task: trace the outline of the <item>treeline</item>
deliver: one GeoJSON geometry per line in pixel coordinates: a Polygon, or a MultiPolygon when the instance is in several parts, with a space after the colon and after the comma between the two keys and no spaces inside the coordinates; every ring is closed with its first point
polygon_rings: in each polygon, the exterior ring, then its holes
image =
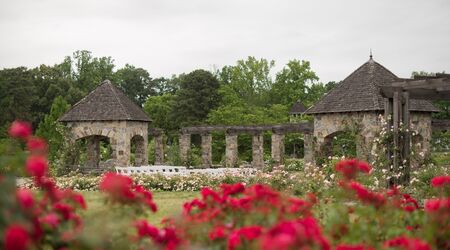
{"type": "Polygon", "coordinates": [[[44,121],[45,116],[49,114],[53,103],[58,104],[54,109],[61,109],[58,114],[65,111],[67,107],[74,104],[91,91],[105,79],[109,79],[120,88],[149,114],[154,121],[152,125],[172,132],[183,126],[201,124],[256,124],[286,122],[288,118],[288,110],[295,101],[300,100],[308,106],[317,100],[333,84],[325,85],[318,82],[318,77],[311,69],[308,61],[291,60],[280,72],[272,72],[275,62],[251,57],[238,61],[236,65],[226,66],[214,72],[199,69],[186,74],[174,75],[169,78],[152,78],[146,69],[127,64],[122,68],[117,69],[111,57],[94,57],[90,51],[76,51],[61,62],[52,66],[44,65],[30,69],[23,67],[4,69],[0,70],[0,137],[5,137],[8,125],[15,119],[30,121],[35,129],[44,121]]]}

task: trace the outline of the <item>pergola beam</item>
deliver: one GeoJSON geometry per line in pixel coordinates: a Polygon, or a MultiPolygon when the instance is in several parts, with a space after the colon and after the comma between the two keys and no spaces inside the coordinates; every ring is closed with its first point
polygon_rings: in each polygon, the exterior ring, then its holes
{"type": "Polygon", "coordinates": [[[394,82],[384,86],[381,86],[380,89],[382,95],[387,98],[393,98],[394,92],[409,92],[410,98],[413,99],[441,100],[450,100],[450,78],[435,78],[433,79],[424,79],[420,80],[406,81],[394,82]]]}

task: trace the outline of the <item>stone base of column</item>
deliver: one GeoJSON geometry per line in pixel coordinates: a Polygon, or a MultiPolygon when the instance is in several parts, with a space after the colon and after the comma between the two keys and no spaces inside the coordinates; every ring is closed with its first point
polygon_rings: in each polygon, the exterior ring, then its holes
{"type": "Polygon", "coordinates": [[[261,169],[264,167],[264,159],[263,140],[263,134],[256,134],[258,135],[253,135],[252,142],[252,166],[256,168],[261,169]]]}
{"type": "Polygon", "coordinates": [[[202,157],[202,161],[203,167],[204,167],[208,168],[212,166],[212,135],[210,134],[202,134],[201,137],[201,146],[202,154],[201,152],[202,157]]]}
{"type": "Polygon", "coordinates": [[[188,160],[188,154],[190,150],[191,139],[191,135],[189,134],[181,134],[179,140],[179,145],[180,157],[183,165],[186,165],[188,160]]]}
{"type": "Polygon", "coordinates": [[[155,165],[162,165],[164,162],[164,150],[163,135],[158,135],[154,137],[155,149],[155,165]]]}
{"type": "Polygon", "coordinates": [[[304,134],[304,162],[305,166],[307,164],[314,165],[314,148],[313,135],[311,134],[304,134]]]}
{"type": "Polygon", "coordinates": [[[282,164],[283,164],[284,156],[284,139],[285,135],[283,134],[279,134],[273,133],[271,138],[272,138],[271,150],[271,154],[274,165],[274,167],[276,167],[282,164]]]}
{"type": "Polygon", "coordinates": [[[226,143],[225,162],[225,167],[236,167],[238,162],[238,135],[230,134],[226,134],[226,139],[225,137],[226,143]]]}

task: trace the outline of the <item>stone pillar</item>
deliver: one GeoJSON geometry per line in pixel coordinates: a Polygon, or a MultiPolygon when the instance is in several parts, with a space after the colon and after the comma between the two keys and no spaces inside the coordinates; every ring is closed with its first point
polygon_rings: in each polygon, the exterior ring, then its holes
{"type": "Polygon", "coordinates": [[[238,159],[238,135],[236,134],[230,133],[226,133],[225,136],[226,143],[225,162],[225,167],[236,167],[238,159]]]}
{"type": "Polygon", "coordinates": [[[314,163],[314,148],[313,135],[308,133],[305,133],[304,136],[304,163],[307,164],[313,165],[314,163]]]}
{"type": "Polygon", "coordinates": [[[99,166],[100,156],[100,141],[98,136],[91,136],[87,138],[87,155],[86,166],[92,168],[96,168],[99,166]]]}
{"type": "Polygon", "coordinates": [[[278,166],[282,164],[283,163],[284,153],[284,148],[285,150],[284,143],[284,139],[285,135],[284,134],[272,133],[271,140],[272,138],[271,149],[271,153],[272,159],[274,163],[274,166],[278,166]]]}
{"type": "Polygon", "coordinates": [[[181,135],[180,133],[179,144],[180,157],[183,164],[186,164],[188,159],[188,154],[190,150],[191,140],[191,134],[182,133],[181,135]]]}
{"type": "Polygon", "coordinates": [[[132,138],[133,143],[135,146],[136,151],[135,152],[135,157],[134,166],[140,166],[144,165],[145,157],[146,154],[145,153],[146,151],[144,146],[145,142],[144,143],[144,138],[139,135],[137,135],[132,138]]]}
{"type": "Polygon", "coordinates": [[[254,134],[252,140],[252,166],[256,168],[260,169],[264,167],[264,161],[263,134],[261,133],[257,134],[254,134]]]}
{"type": "Polygon", "coordinates": [[[159,135],[155,135],[154,139],[155,147],[155,165],[162,165],[164,162],[164,147],[163,138],[163,134],[157,134],[159,135]]]}
{"type": "Polygon", "coordinates": [[[212,166],[212,135],[209,133],[204,133],[206,134],[201,134],[201,146],[202,154],[201,152],[202,157],[203,167],[204,167],[208,168],[212,166]]]}
{"type": "Polygon", "coordinates": [[[117,166],[122,167],[129,166],[130,164],[130,140],[129,135],[125,129],[121,129],[121,131],[117,133],[116,132],[116,137],[111,139],[111,145],[113,149],[113,158],[117,160],[117,166]]]}
{"type": "Polygon", "coordinates": [[[142,163],[141,161],[142,166],[147,166],[148,164],[148,134],[145,133],[143,137],[144,138],[143,143],[143,148],[142,163]]]}

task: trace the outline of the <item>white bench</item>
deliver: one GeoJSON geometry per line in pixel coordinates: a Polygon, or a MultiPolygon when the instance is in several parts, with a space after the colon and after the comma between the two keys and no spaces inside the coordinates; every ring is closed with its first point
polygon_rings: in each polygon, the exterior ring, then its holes
{"type": "Polygon", "coordinates": [[[164,174],[188,174],[186,167],[170,166],[142,166],[138,167],[115,167],[116,172],[119,174],[125,175],[140,174],[155,174],[159,173],[164,174]]]}
{"type": "Polygon", "coordinates": [[[258,171],[253,168],[219,168],[197,169],[187,169],[186,167],[176,166],[163,166],[159,165],[157,166],[151,166],[129,167],[115,167],[116,172],[123,175],[144,174],[149,175],[153,174],[174,175],[204,174],[212,175],[219,176],[217,175],[234,174],[240,174],[253,175],[258,171]]]}

